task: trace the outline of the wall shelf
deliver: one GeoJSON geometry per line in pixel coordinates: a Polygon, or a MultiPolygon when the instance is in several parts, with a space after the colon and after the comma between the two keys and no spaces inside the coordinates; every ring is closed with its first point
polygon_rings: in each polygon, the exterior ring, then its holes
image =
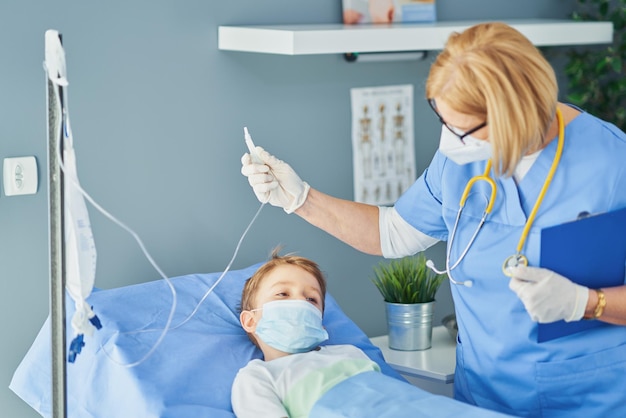
{"type": "MultiPolygon", "coordinates": [[[[463,30],[479,22],[475,21],[447,21],[441,22],[413,24],[401,23],[386,25],[349,25],[337,24],[315,25],[226,26],[219,26],[218,31],[218,48],[222,50],[291,55],[332,54],[377,52],[441,50],[450,33],[463,30]]],[[[503,21],[516,28],[526,36],[537,46],[579,45],[612,43],[613,27],[611,22],[580,22],[569,20],[525,19],[503,21]]]]}

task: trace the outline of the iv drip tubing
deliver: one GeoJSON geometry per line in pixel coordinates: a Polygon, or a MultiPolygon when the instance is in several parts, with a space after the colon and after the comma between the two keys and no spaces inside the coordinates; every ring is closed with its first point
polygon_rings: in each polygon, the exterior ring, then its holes
{"type": "MultiPolygon", "coordinates": [[[[93,199],[80,185],[77,178],[67,175],[60,149],[60,140],[56,150],[56,155],[59,165],[66,177],[91,205],[95,208],[107,218],[131,235],[139,246],[142,252],[152,266],[159,274],[167,284],[172,294],[172,305],[165,326],[156,342],[144,356],[135,362],[123,364],[112,358],[101,344],[101,348],[109,360],[119,365],[129,368],[139,365],[153,354],[161,343],[169,330],[172,330],[180,327],[190,320],[197,312],[201,305],[220,282],[229,270],[237,255],[244,238],[253,224],[256,220],[266,203],[262,203],[240,238],[233,255],[227,266],[213,285],[208,290],[192,312],[180,323],[173,327],[171,326],[176,309],[177,301],[177,295],[176,290],[171,281],[158,265],[148,251],[143,242],[137,233],[106,210],[93,199]]],[[[70,129],[66,109],[63,109],[63,134],[66,136],[70,129]]],[[[124,334],[133,333],[140,333],[153,331],[157,331],[160,329],[148,329],[133,331],[124,334]]]]}

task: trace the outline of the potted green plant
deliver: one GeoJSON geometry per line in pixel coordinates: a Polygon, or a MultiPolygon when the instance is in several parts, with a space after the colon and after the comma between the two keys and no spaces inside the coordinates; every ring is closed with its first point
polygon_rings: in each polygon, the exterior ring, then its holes
{"type": "Polygon", "coordinates": [[[422,254],[418,255],[379,263],[374,269],[374,277],[372,281],[384,298],[387,318],[389,344],[390,348],[400,350],[423,350],[431,347],[432,335],[432,322],[436,293],[446,276],[435,273],[426,266],[426,257],[422,254]]]}
{"type": "Polygon", "coordinates": [[[568,61],[565,66],[565,73],[568,78],[568,93],[567,98],[570,102],[603,119],[613,123],[621,129],[626,131],[626,0],[578,0],[578,7],[572,16],[574,20],[585,21],[612,21],[614,31],[612,44],[584,47],[579,47],[567,50],[568,61]]]}

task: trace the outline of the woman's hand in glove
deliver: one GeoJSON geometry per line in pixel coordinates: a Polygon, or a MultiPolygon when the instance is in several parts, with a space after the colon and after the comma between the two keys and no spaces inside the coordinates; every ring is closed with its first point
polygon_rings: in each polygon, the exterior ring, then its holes
{"type": "Polygon", "coordinates": [[[511,268],[512,278],[509,283],[509,287],[518,295],[524,305],[532,320],[542,323],[547,323],[562,320],[569,322],[582,319],[589,297],[589,289],[574,282],[548,269],[524,266],[511,268]]]}
{"type": "Polygon", "coordinates": [[[256,151],[263,164],[254,163],[249,153],[242,155],[242,174],[247,177],[259,201],[263,203],[269,202],[271,205],[283,208],[288,213],[292,213],[305,203],[310,187],[306,182],[302,181],[292,168],[286,163],[278,159],[266,151],[261,147],[256,146],[256,151]]]}

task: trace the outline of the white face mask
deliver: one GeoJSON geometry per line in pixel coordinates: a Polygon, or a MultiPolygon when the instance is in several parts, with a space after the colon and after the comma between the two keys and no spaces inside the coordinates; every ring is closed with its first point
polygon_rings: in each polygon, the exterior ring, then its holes
{"type": "Polygon", "coordinates": [[[439,150],[447,157],[456,163],[462,165],[478,161],[486,160],[492,157],[492,149],[490,143],[485,140],[480,140],[469,135],[463,138],[464,143],[453,133],[446,127],[442,124],[442,130],[440,140],[439,150]]]}

